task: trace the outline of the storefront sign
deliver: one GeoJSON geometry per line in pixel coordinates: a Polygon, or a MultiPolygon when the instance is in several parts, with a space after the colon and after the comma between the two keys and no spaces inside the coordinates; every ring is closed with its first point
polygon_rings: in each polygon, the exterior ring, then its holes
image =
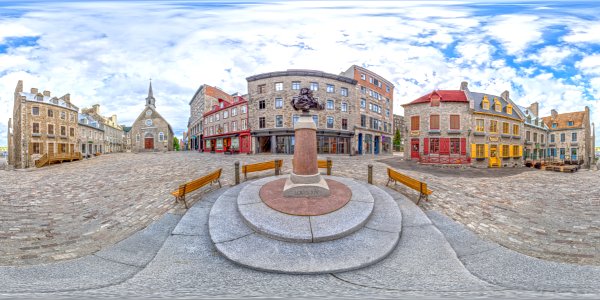
{"type": "Polygon", "coordinates": [[[499,141],[499,137],[497,136],[489,136],[489,141],[492,142],[497,142],[499,141]]]}
{"type": "Polygon", "coordinates": [[[411,136],[418,136],[420,135],[420,131],[418,130],[412,130],[410,133],[411,136]]]}

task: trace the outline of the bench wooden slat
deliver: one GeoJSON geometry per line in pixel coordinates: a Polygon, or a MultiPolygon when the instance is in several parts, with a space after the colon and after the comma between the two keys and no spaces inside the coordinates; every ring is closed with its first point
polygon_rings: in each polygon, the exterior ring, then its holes
{"type": "Polygon", "coordinates": [[[187,203],[185,200],[185,195],[190,193],[210,183],[217,182],[221,187],[220,179],[222,168],[215,171],[199,178],[185,183],[179,186],[179,188],[171,193],[172,195],[176,197],[176,200],[182,200],[186,208],[188,208],[187,203]]]}
{"type": "Polygon", "coordinates": [[[405,175],[398,172],[388,167],[388,178],[389,176],[388,185],[390,181],[399,182],[420,193],[420,197],[416,204],[418,204],[421,198],[427,199],[427,196],[433,194],[433,191],[427,188],[427,184],[425,183],[405,175]]]}
{"type": "Polygon", "coordinates": [[[251,164],[243,165],[242,168],[242,173],[244,173],[244,177],[246,178],[248,173],[262,171],[273,169],[277,170],[276,171],[276,176],[279,170],[281,169],[283,161],[281,160],[272,160],[274,161],[263,162],[251,164]]]}

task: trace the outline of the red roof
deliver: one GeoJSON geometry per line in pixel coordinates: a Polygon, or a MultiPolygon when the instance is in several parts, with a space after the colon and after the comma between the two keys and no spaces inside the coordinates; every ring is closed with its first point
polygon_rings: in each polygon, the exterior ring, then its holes
{"type": "Polygon", "coordinates": [[[405,105],[415,104],[422,103],[427,103],[431,101],[432,96],[437,95],[440,99],[441,102],[468,102],[465,92],[461,90],[434,90],[432,92],[422,96],[415,100],[405,105]]]}

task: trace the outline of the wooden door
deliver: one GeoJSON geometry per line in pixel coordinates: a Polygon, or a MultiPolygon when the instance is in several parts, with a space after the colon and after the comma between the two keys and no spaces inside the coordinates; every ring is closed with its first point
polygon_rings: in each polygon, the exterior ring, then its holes
{"type": "Polygon", "coordinates": [[[152,137],[148,137],[146,138],[145,139],[145,144],[144,142],[145,148],[146,149],[154,149],[154,138],[152,137]]]}
{"type": "Polygon", "coordinates": [[[498,150],[498,145],[490,145],[490,149],[489,166],[492,167],[500,167],[500,162],[498,150]]]}
{"type": "Polygon", "coordinates": [[[419,151],[420,143],[419,139],[418,138],[414,138],[412,139],[411,140],[411,159],[419,159],[420,157],[419,151]]]}

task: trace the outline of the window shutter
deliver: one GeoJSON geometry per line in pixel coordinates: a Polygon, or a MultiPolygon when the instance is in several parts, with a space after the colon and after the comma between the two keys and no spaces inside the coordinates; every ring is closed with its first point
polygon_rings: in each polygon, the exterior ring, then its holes
{"type": "Polygon", "coordinates": [[[509,152],[508,156],[511,157],[513,156],[513,145],[510,145],[509,148],[509,152]]]}
{"type": "Polygon", "coordinates": [[[460,143],[460,151],[461,155],[466,155],[466,138],[461,138],[460,143]]]}
{"type": "Polygon", "coordinates": [[[449,153],[449,138],[440,138],[440,154],[444,155],[448,155],[449,153]]]}
{"type": "Polygon", "coordinates": [[[504,149],[504,145],[502,144],[499,145],[500,149],[500,157],[504,157],[505,156],[504,149]]]}
{"type": "Polygon", "coordinates": [[[519,146],[519,156],[522,157],[523,155],[523,150],[522,146],[519,146]]]}
{"type": "Polygon", "coordinates": [[[489,146],[488,144],[484,144],[484,156],[482,157],[487,158],[489,157],[489,146]]]}
{"type": "Polygon", "coordinates": [[[429,138],[424,138],[424,146],[423,153],[426,155],[430,154],[429,153],[429,138]]]}
{"type": "Polygon", "coordinates": [[[477,157],[476,154],[477,156],[476,149],[476,144],[471,144],[471,158],[475,158],[477,157]]]}

